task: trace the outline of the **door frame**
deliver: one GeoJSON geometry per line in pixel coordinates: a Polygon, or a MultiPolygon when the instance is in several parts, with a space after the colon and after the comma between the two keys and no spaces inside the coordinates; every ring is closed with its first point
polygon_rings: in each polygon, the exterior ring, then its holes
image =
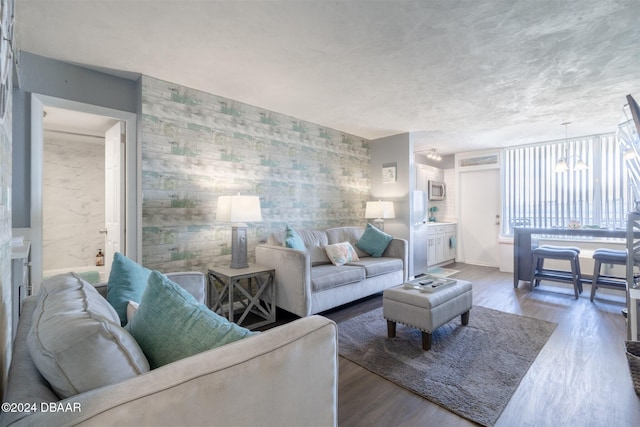
{"type": "Polygon", "coordinates": [[[43,157],[44,133],[43,124],[44,108],[48,106],[105,116],[126,122],[125,139],[126,137],[124,171],[126,184],[125,189],[124,254],[136,262],[140,262],[142,234],[141,229],[141,181],[139,164],[141,163],[141,150],[137,141],[137,117],[135,113],[33,93],[31,97],[31,200],[30,214],[31,232],[31,273],[32,293],[38,293],[43,274],[43,157]]]}

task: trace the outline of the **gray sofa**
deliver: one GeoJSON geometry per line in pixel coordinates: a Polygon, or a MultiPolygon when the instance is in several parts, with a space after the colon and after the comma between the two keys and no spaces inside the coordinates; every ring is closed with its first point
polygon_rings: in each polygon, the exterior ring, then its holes
{"type": "Polygon", "coordinates": [[[358,248],[355,243],[363,236],[364,227],[339,227],[325,230],[297,230],[305,245],[306,250],[298,250],[284,247],[285,232],[275,233],[270,236],[265,244],[261,244],[256,247],[256,263],[275,268],[276,296],[276,306],[302,317],[322,312],[379,292],[407,281],[408,263],[408,242],[403,239],[394,238],[380,257],[373,257],[358,248]],[[339,266],[333,265],[325,252],[324,245],[346,242],[351,243],[361,260],[339,266]]]}
{"type": "MultiPolygon", "coordinates": [[[[240,426],[273,425],[337,425],[337,332],[335,323],[319,316],[301,319],[214,349],[185,358],[121,382],[88,391],[60,400],[35,366],[27,346],[27,335],[32,323],[37,296],[25,299],[17,331],[4,401],[16,403],[0,415],[0,426],[121,425],[236,425],[240,426]]],[[[205,276],[201,273],[178,273],[167,275],[186,289],[202,303],[205,298],[205,276]]],[[[100,293],[105,296],[106,286],[98,286],[100,293]]]]}

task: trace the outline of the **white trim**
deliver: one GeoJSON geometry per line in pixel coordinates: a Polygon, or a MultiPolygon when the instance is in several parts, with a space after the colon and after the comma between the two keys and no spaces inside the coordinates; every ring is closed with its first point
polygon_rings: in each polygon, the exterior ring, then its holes
{"type": "Polygon", "coordinates": [[[50,106],[111,117],[126,122],[126,142],[125,166],[126,186],[125,239],[124,252],[126,256],[137,262],[141,262],[141,243],[142,237],[141,226],[141,172],[139,166],[141,162],[141,150],[137,141],[137,116],[133,113],[64,99],[33,93],[31,97],[31,232],[32,239],[31,254],[31,262],[32,288],[34,293],[38,293],[42,277],[43,270],[42,247],[43,238],[42,227],[43,222],[42,213],[42,178],[43,156],[43,114],[45,106],[50,106]]]}
{"type": "Polygon", "coordinates": [[[480,151],[470,152],[455,154],[455,168],[457,172],[463,172],[490,169],[497,169],[501,167],[502,150],[484,150],[480,151]],[[472,160],[476,159],[481,163],[470,165],[462,165],[463,160],[472,160]],[[481,161],[490,158],[495,158],[495,162],[491,161],[490,163],[484,163],[481,161]]]}

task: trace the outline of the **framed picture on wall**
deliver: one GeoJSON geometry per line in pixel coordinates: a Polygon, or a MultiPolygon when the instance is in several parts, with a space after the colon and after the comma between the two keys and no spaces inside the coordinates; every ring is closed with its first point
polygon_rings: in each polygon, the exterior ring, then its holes
{"type": "Polygon", "coordinates": [[[382,183],[393,183],[397,182],[397,163],[387,163],[382,165],[382,183]]]}

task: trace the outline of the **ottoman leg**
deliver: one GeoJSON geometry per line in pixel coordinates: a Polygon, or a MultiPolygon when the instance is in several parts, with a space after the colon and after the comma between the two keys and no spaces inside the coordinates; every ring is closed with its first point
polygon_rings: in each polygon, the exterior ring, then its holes
{"type": "Polygon", "coordinates": [[[461,315],[461,321],[462,325],[468,325],[470,313],[470,311],[467,311],[461,315]]]}
{"type": "Polygon", "coordinates": [[[395,322],[388,320],[387,321],[388,337],[390,338],[394,338],[396,335],[396,322],[395,322]]]}
{"type": "Polygon", "coordinates": [[[422,331],[422,346],[423,350],[428,351],[430,350],[432,342],[432,334],[427,332],[422,331]]]}

